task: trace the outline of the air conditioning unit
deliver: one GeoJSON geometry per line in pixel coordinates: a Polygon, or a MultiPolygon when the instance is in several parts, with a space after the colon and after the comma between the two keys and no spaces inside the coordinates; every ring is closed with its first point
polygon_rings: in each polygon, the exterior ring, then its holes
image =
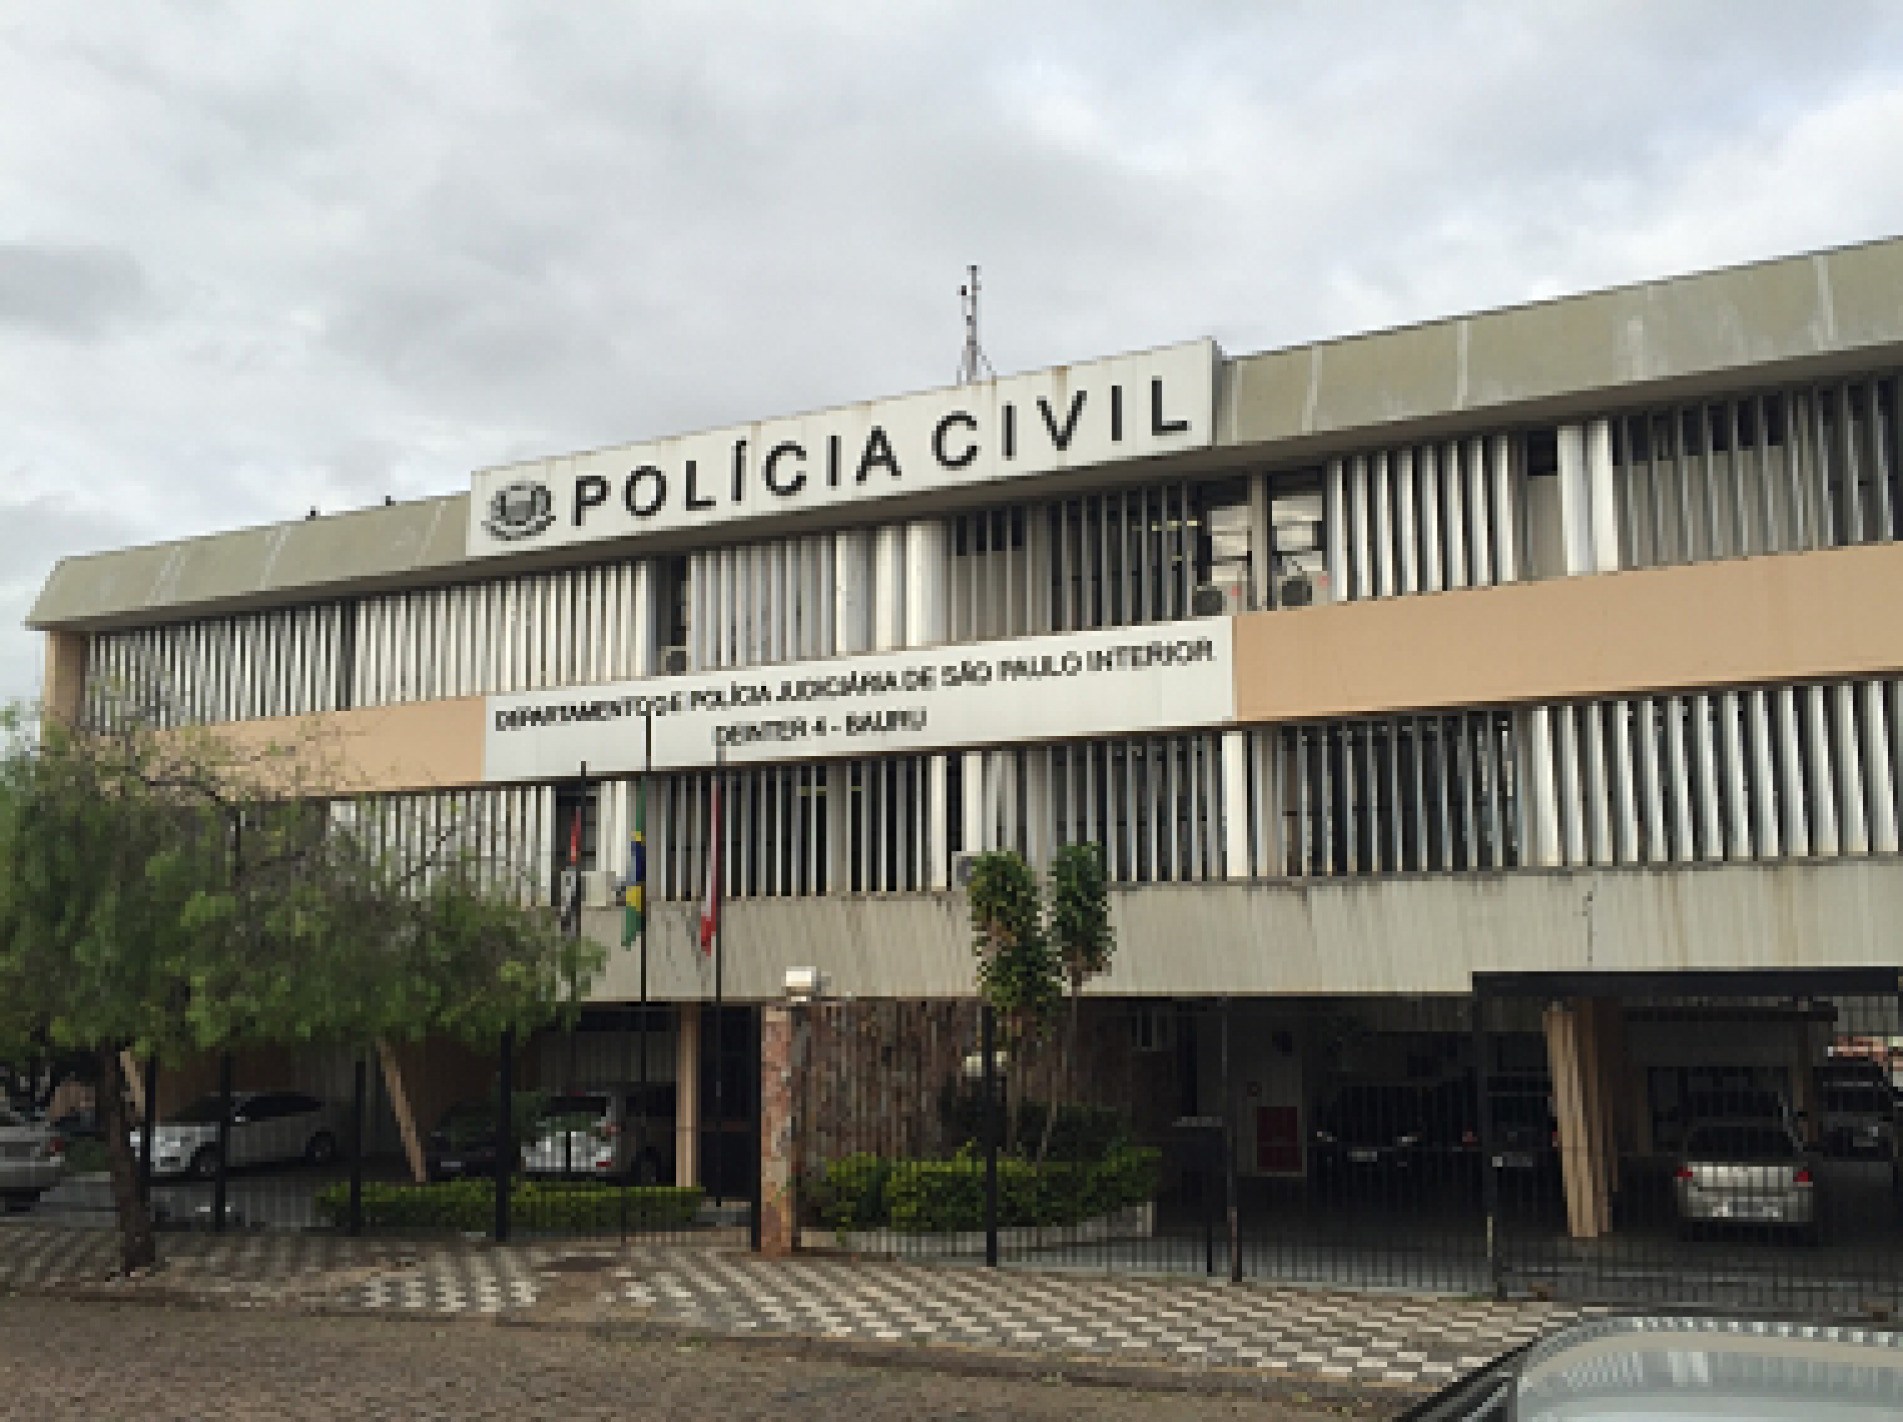
{"type": "Polygon", "coordinates": [[[1192,594],[1191,605],[1192,615],[1200,617],[1222,616],[1229,611],[1229,590],[1219,584],[1207,583],[1197,586],[1192,594]]]}
{"type": "Polygon", "coordinates": [[[593,870],[582,873],[582,900],[584,908],[603,909],[616,907],[619,895],[619,879],[612,870],[593,870]]]}
{"type": "Polygon", "coordinates": [[[671,676],[685,674],[689,668],[689,658],[687,646],[668,646],[664,651],[662,662],[662,674],[671,676]]]}
{"type": "Polygon", "coordinates": [[[980,856],[974,851],[960,851],[952,854],[950,868],[950,881],[952,888],[960,890],[968,888],[974,872],[976,860],[980,856]]]}

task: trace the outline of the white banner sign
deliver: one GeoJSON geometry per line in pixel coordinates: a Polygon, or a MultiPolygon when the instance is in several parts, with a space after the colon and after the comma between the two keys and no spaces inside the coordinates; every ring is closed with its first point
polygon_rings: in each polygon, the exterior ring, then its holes
{"type": "Polygon", "coordinates": [[[574,777],[585,762],[591,775],[641,770],[646,720],[653,719],[653,763],[658,770],[714,764],[717,749],[731,763],[777,762],[1222,726],[1235,718],[1231,620],[1213,619],[879,654],[548,692],[519,693],[488,697],[484,768],[488,780],[548,780],[574,777]]]}
{"type": "Polygon", "coordinates": [[[628,538],[660,530],[694,530],[835,506],[898,498],[987,482],[1207,448],[1213,443],[1216,347],[1205,340],[1146,352],[703,433],[478,471],[474,476],[466,550],[472,557],[628,538]]]}

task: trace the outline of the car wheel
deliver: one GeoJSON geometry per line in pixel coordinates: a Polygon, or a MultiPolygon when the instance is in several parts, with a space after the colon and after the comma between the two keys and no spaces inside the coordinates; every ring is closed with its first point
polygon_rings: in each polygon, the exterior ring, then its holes
{"type": "Polygon", "coordinates": [[[218,1175],[218,1152],[214,1146],[203,1146],[191,1158],[188,1169],[193,1177],[200,1180],[212,1180],[218,1175]]]}
{"type": "Polygon", "coordinates": [[[326,1165],[337,1157],[337,1145],[335,1137],[330,1132],[317,1132],[308,1142],[305,1152],[305,1160],[312,1165],[326,1165]]]}

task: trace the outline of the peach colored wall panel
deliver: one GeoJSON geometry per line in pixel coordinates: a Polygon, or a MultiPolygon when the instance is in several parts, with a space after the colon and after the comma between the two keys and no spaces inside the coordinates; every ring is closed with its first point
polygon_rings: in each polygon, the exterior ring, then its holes
{"type": "Polygon", "coordinates": [[[1244,722],[1279,721],[1398,710],[1483,705],[1704,686],[1890,674],[1903,669],[1903,545],[1875,545],[1247,615],[1236,619],[1237,717],[1244,722]]]}
{"type": "Polygon", "coordinates": [[[485,702],[480,696],[365,708],[309,716],[252,721],[212,727],[214,733],[237,744],[308,746],[308,768],[325,789],[376,791],[474,785],[481,783],[485,702]]]}

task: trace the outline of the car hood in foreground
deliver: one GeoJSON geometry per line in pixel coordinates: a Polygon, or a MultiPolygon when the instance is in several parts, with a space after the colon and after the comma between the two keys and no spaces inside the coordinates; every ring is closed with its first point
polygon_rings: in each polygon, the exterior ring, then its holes
{"type": "Polygon", "coordinates": [[[1418,1422],[1514,1418],[1521,1422],[1638,1422],[1644,1419],[1696,1422],[1742,1419],[1801,1418],[1809,1422],[1866,1422],[1903,1417],[1903,1334],[1879,1329],[1707,1318],[1611,1318],[1570,1327],[1483,1370],[1406,1415],[1418,1422]]]}

